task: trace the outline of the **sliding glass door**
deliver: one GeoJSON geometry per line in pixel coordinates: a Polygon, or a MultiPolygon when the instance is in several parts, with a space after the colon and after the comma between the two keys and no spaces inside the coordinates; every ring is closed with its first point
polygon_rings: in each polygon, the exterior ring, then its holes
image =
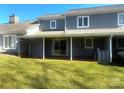
{"type": "Polygon", "coordinates": [[[53,43],[53,55],[60,55],[60,41],[58,40],[54,40],[53,43]]]}
{"type": "Polygon", "coordinates": [[[68,55],[67,54],[67,40],[61,40],[55,39],[57,40],[53,40],[53,55],[64,56],[68,55]]]}

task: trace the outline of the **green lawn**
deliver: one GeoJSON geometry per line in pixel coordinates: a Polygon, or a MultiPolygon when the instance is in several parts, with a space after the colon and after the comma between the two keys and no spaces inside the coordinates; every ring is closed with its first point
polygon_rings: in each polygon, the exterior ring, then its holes
{"type": "Polygon", "coordinates": [[[8,56],[0,55],[0,88],[84,88],[124,88],[124,67],[111,66],[96,64],[98,63],[92,62],[72,61],[60,60],[46,60],[44,61],[40,59],[24,59],[13,56],[8,56]]]}

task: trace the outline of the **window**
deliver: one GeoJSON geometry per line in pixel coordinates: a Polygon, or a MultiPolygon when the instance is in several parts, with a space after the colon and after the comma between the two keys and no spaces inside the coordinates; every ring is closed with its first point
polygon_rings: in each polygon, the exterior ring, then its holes
{"type": "Polygon", "coordinates": [[[87,49],[93,48],[93,38],[85,38],[85,48],[89,48],[87,49]]]}
{"type": "Polygon", "coordinates": [[[50,29],[56,29],[56,20],[50,20],[50,29]]]}
{"type": "Polygon", "coordinates": [[[84,28],[89,27],[89,16],[78,16],[77,19],[77,28],[84,28]]]}
{"type": "Polygon", "coordinates": [[[16,47],[16,36],[14,35],[4,35],[3,38],[3,48],[6,49],[15,49],[16,47]]]}
{"type": "Polygon", "coordinates": [[[117,48],[120,49],[124,49],[124,38],[117,38],[117,48]]]}
{"type": "Polygon", "coordinates": [[[124,26],[124,13],[119,13],[118,16],[118,26],[124,26]]]}

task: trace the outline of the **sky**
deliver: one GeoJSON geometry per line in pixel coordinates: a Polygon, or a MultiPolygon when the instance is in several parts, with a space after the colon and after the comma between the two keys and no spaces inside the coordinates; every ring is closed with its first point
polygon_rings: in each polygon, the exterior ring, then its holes
{"type": "Polygon", "coordinates": [[[9,14],[10,15],[14,14],[20,17],[19,18],[19,19],[22,23],[22,21],[31,20],[36,20],[37,17],[48,14],[54,14],[63,13],[69,10],[70,9],[85,8],[91,7],[102,6],[109,5],[107,4],[0,4],[0,23],[7,23],[8,21],[9,14]]]}

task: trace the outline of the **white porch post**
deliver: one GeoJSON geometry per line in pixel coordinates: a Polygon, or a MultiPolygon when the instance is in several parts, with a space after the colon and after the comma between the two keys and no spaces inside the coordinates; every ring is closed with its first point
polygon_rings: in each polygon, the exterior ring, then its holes
{"type": "Polygon", "coordinates": [[[45,58],[45,38],[43,36],[43,61],[45,58]]]}
{"type": "Polygon", "coordinates": [[[73,53],[72,55],[73,52],[72,49],[73,48],[72,43],[72,37],[70,37],[70,59],[72,62],[73,57],[73,53]]]}
{"type": "Polygon", "coordinates": [[[112,34],[109,39],[109,46],[110,58],[110,62],[112,62],[112,34]]]}

